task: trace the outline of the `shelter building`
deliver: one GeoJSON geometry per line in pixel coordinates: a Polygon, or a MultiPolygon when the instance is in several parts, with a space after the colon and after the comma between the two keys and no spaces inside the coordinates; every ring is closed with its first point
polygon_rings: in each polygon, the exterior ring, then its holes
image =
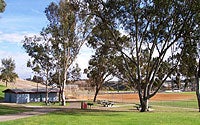
{"type": "MultiPolygon", "coordinates": [[[[46,99],[46,89],[7,89],[2,92],[6,93],[4,95],[4,100],[5,102],[14,103],[21,103],[38,102],[44,102],[46,99]]],[[[52,102],[54,102],[58,100],[58,94],[59,90],[57,89],[49,89],[48,92],[48,100],[52,102]]]]}

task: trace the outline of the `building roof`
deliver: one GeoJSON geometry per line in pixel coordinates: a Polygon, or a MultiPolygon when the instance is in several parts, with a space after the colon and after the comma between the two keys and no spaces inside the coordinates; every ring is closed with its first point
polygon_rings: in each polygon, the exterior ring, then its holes
{"type": "MultiPolygon", "coordinates": [[[[27,93],[25,94],[30,93],[46,93],[46,89],[7,89],[1,92],[8,93],[23,94],[24,94],[27,93]]],[[[48,89],[49,93],[57,93],[60,91],[58,89],[54,88],[52,89],[48,89]]]]}

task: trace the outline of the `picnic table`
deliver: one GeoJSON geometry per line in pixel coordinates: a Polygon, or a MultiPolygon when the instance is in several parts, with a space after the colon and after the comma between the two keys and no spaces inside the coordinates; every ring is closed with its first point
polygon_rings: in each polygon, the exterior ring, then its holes
{"type": "Polygon", "coordinates": [[[102,102],[101,100],[101,105],[103,105],[105,107],[110,107],[108,106],[112,107],[114,104],[115,103],[110,101],[104,100],[102,102]]]}

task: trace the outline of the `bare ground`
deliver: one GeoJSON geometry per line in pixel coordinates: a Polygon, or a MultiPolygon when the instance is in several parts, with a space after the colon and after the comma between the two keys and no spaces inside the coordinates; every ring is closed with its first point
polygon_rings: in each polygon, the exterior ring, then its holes
{"type": "MultiPolygon", "coordinates": [[[[7,85],[9,86],[6,88],[17,89],[15,88],[20,89],[33,89],[38,87],[42,88],[40,87],[45,87],[45,85],[42,85],[42,84],[29,81],[18,78],[17,78],[15,82],[9,82],[7,85]]],[[[0,82],[1,85],[6,85],[6,83],[2,82],[0,82]]]]}
{"type": "MultiPolygon", "coordinates": [[[[114,94],[100,94],[97,96],[97,100],[107,100],[116,102],[129,103],[135,103],[139,102],[138,94],[134,93],[116,93],[114,94]]],[[[182,93],[157,93],[157,94],[149,100],[154,101],[170,101],[175,100],[173,101],[178,100],[189,100],[196,99],[196,94],[188,93],[180,94],[182,93]]],[[[87,100],[92,100],[94,95],[90,94],[92,95],[80,95],[77,97],[78,99],[87,100]]]]}

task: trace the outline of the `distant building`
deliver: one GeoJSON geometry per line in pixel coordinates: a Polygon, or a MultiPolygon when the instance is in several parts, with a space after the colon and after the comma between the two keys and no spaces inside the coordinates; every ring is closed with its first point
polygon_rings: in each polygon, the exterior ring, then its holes
{"type": "MultiPolygon", "coordinates": [[[[27,90],[23,89],[7,89],[2,92],[6,93],[4,95],[4,100],[5,102],[16,103],[21,103],[38,102],[44,102],[46,98],[46,89],[31,89],[27,90]]],[[[52,101],[53,102],[58,100],[58,91],[59,93],[58,89],[53,89],[49,90],[48,96],[49,101],[52,101]]]]}

